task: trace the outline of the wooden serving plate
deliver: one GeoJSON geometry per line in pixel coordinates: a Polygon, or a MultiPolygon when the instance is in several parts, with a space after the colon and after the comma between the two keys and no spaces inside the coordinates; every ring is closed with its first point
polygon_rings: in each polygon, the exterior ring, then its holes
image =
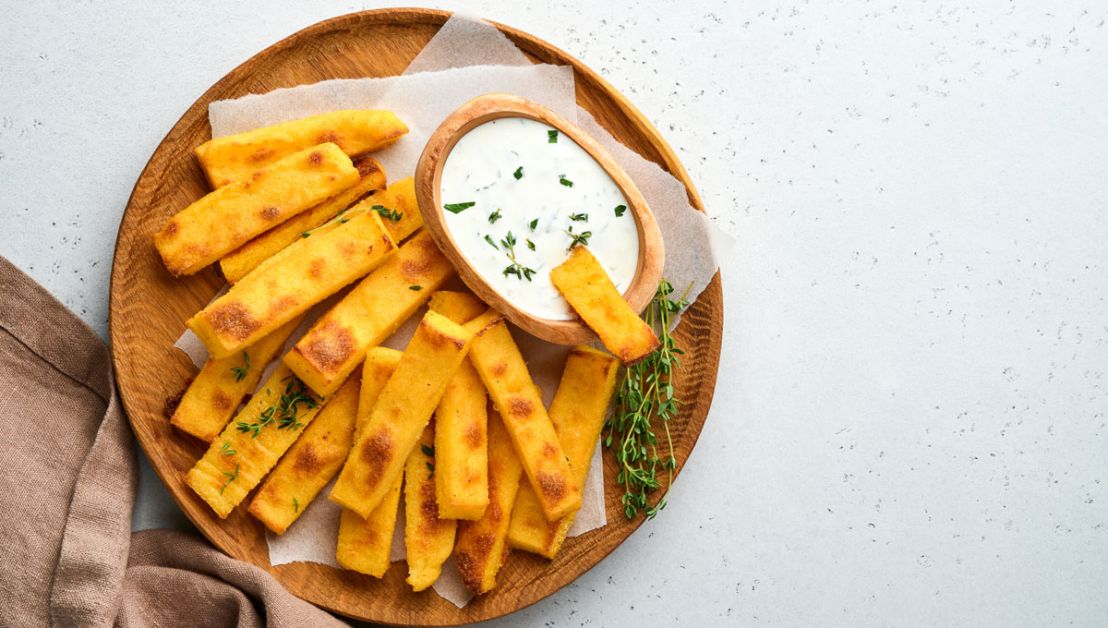
{"type": "MultiPolygon", "coordinates": [[[[132,428],[165,485],[190,520],[214,544],[229,555],[267,569],[294,594],[343,615],[388,624],[453,625],[503,616],[548,596],[598,563],[642,523],[624,519],[615,482],[615,459],[605,452],[608,525],[568,541],[553,562],[522,552],[513,552],[499,575],[497,589],[459,609],[429,590],[416,594],[404,583],[406,565],[394,564],[382,580],[313,563],[270,566],[263,527],[240,508],[222,521],[184,484],[185,474],[207,446],[172,429],[164,414],[165,404],[183,390],[197,370],[173,344],[185,328],[184,321],[209,301],[222,284],[214,269],[176,280],[162,267],[151,238],[168,217],[208,191],[206,180],[191,151],[210,137],[207,109],[209,102],[334,78],[379,77],[399,74],[446,21],[450,13],[423,9],[388,9],[349,14],[313,25],[265,49],[221,79],[188,108],[154,152],[138,180],[121,221],[113,264],[110,295],[110,330],[117,383],[132,428]]],[[[694,446],[710,406],[717,373],[723,321],[721,288],[718,273],[681,321],[675,333],[676,341],[686,352],[674,382],[683,407],[671,426],[679,471],[694,446]]],[[[533,62],[572,65],[575,75],[577,101],[620,141],[675,175],[686,185],[691,204],[701,209],[701,202],[682,165],[654,127],[627,100],[590,69],[562,51],[524,32],[497,25],[533,62]]],[[[662,516],[681,516],[681,512],[666,510],[662,516]]]]}
{"type": "Polygon", "coordinates": [[[581,147],[604,169],[624,195],[636,224],[639,245],[636,272],[631,284],[623,295],[635,312],[642,312],[650,302],[658,286],[664,264],[664,246],[658,226],[645,200],[631,179],[601,145],[563,117],[537,103],[509,94],[485,94],[466,103],[449,115],[430,137],[416,167],[415,189],[427,229],[466,285],[484,301],[502,313],[513,323],[534,336],[555,344],[568,345],[590,343],[598,337],[579,320],[552,320],[534,316],[516,307],[473,269],[457,245],[445,221],[440,189],[442,172],[450,152],[463,136],[478,125],[502,117],[528,118],[552,126],[581,147]]]}

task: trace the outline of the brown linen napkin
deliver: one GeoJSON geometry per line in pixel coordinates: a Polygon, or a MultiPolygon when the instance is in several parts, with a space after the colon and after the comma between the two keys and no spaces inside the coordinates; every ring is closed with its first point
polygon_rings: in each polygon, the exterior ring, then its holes
{"type": "Polygon", "coordinates": [[[137,474],[131,435],[115,391],[108,350],[91,330],[31,279],[0,256],[0,468],[0,609],[0,624],[18,626],[251,626],[345,626],[331,615],[291,595],[264,570],[229,558],[200,538],[179,532],[147,531],[131,536],[130,524],[137,474]]]}

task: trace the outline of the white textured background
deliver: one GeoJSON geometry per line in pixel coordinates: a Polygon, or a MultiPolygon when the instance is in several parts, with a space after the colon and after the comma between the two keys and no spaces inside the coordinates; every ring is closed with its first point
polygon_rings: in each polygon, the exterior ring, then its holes
{"type": "MultiPolygon", "coordinates": [[[[466,2],[465,9],[529,31],[576,55],[627,94],[677,148],[715,220],[739,240],[723,270],[727,328],[716,399],[707,426],[666,511],[590,572],[552,598],[495,625],[622,626],[634,621],[660,625],[1105,625],[1108,621],[1108,396],[1104,374],[1108,367],[1108,7],[1102,2],[975,1],[971,2],[547,2],[466,2]]],[[[377,3],[253,1],[230,4],[163,2],[0,2],[0,252],[25,269],[106,337],[108,280],[115,232],[130,189],[153,149],[186,107],[224,73],[272,42],[318,20],[377,3]]],[[[134,521],[137,528],[184,524],[147,468],[134,521]]]]}

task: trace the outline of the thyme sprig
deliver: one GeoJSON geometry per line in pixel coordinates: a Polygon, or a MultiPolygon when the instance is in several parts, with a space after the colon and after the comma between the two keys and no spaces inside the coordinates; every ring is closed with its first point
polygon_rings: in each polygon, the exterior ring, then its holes
{"type": "Polygon", "coordinates": [[[514,275],[521,280],[525,279],[530,282],[536,271],[519,263],[516,257],[514,247],[517,241],[512,232],[508,231],[507,236],[500,241],[502,249],[511,262],[502,272],[504,276],[514,275]]]}
{"type": "Polygon", "coordinates": [[[605,447],[613,450],[620,469],[616,481],[626,489],[621,499],[626,518],[633,519],[641,512],[650,520],[665,507],[665,500],[676,466],[669,422],[678,412],[680,401],[675,398],[671,374],[680,364],[679,356],[683,354],[668,331],[671,317],[690,305],[686,299],[688,290],[678,299],[672,300],[673,286],[663,279],[644,314],[645,321],[655,330],[660,342],[659,348],[644,359],[627,368],[617,393],[615,410],[606,422],[605,447]],[[664,429],[665,449],[659,453],[659,440],[654,430],[659,423],[664,429]],[[665,475],[665,492],[652,503],[651,496],[663,486],[660,475],[665,475]]]}
{"type": "Polygon", "coordinates": [[[243,351],[242,354],[244,364],[240,367],[236,366],[230,369],[234,376],[236,382],[240,382],[245,378],[251,367],[250,356],[247,351],[243,351]]]}
{"type": "Polygon", "coordinates": [[[231,483],[238,479],[240,469],[240,465],[237,463],[233,472],[223,471],[222,475],[228,478],[221,487],[220,491],[221,496],[227,487],[231,483]]]}
{"type": "Polygon", "coordinates": [[[243,433],[251,433],[251,438],[256,438],[264,427],[276,423],[278,429],[289,429],[293,431],[300,429],[304,424],[297,420],[300,406],[310,409],[316,408],[318,403],[301,381],[294,377],[290,377],[284,391],[275,404],[270,406],[261,412],[257,421],[250,423],[242,421],[236,423],[236,429],[243,433]]]}
{"type": "Polygon", "coordinates": [[[579,244],[587,247],[589,239],[592,235],[591,231],[587,231],[576,233],[573,230],[573,226],[571,225],[564,232],[572,239],[566,250],[569,251],[573,249],[573,247],[579,244]]]}

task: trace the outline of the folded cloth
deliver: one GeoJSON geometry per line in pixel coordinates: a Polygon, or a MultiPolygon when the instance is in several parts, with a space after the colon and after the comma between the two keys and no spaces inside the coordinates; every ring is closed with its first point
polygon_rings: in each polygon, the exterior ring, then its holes
{"type": "Polygon", "coordinates": [[[115,390],[108,349],[87,326],[21,271],[0,256],[0,466],[0,606],[5,626],[42,626],[345,626],[338,619],[290,594],[264,570],[228,557],[197,536],[169,531],[147,531],[131,536],[130,525],[137,473],[132,439],[115,390]]]}

